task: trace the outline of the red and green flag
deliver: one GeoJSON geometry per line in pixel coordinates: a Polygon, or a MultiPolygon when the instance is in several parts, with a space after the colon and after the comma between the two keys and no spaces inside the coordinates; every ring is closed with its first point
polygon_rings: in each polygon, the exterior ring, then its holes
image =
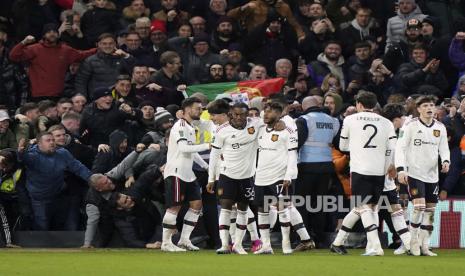
{"type": "Polygon", "coordinates": [[[255,97],[261,96],[266,97],[275,93],[280,92],[285,82],[283,78],[272,78],[274,79],[258,80],[252,80],[236,82],[211,83],[207,84],[193,85],[187,87],[187,92],[189,96],[195,93],[199,92],[207,96],[209,100],[214,100],[219,94],[229,94],[233,100],[239,99],[246,102],[255,97]]]}

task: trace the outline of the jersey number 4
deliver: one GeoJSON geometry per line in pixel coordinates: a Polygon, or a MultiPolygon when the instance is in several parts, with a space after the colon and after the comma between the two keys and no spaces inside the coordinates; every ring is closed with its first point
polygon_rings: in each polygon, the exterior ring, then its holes
{"type": "Polygon", "coordinates": [[[373,139],[376,135],[378,131],[377,127],[375,125],[371,124],[366,124],[365,126],[364,124],[363,130],[368,131],[369,128],[372,129],[373,132],[364,146],[364,148],[375,148],[378,146],[374,145],[370,145],[373,139]]]}

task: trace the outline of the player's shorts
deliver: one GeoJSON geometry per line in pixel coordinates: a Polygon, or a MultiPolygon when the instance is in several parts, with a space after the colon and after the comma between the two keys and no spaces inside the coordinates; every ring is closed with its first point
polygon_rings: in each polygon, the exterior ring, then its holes
{"type": "Polygon", "coordinates": [[[439,188],[438,183],[428,183],[414,178],[408,177],[408,182],[409,194],[411,198],[412,199],[421,198],[425,198],[425,202],[428,203],[436,203],[438,202],[438,198],[439,188]]]}
{"type": "Polygon", "coordinates": [[[237,202],[242,203],[249,203],[254,200],[254,190],[252,182],[252,178],[240,179],[233,179],[221,174],[218,181],[217,194],[219,199],[227,199],[232,200],[237,203],[237,202]]]}
{"type": "Polygon", "coordinates": [[[367,204],[377,204],[381,195],[383,191],[384,186],[385,176],[376,176],[364,175],[353,172],[351,174],[351,184],[352,196],[356,196],[360,198],[364,203],[366,198],[370,198],[367,204]]]}
{"type": "Polygon", "coordinates": [[[388,202],[390,205],[399,204],[399,197],[398,193],[396,189],[392,189],[394,190],[384,191],[383,191],[381,196],[385,198],[383,202],[388,202]]]}
{"type": "Polygon", "coordinates": [[[192,182],[186,182],[177,177],[173,176],[169,176],[164,180],[165,192],[165,204],[167,208],[175,206],[181,206],[184,202],[188,202],[197,200],[201,200],[201,189],[196,181],[192,182]]]}
{"type": "Polygon", "coordinates": [[[290,195],[288,190],[290,187],[287,189],[283,189],[283,181],[279,181],[270,185],[263,186],[259,186],[255,185],[254,187],[255,195],[254,203],[258,206],[264,206],[265,202],[271,203],[270,199],[271,197],[274,202],[278,202],[280,196],[286,196],[290,195]]]}
{"type": "Polygon", "coordinates": [[[399,194],[409,194],[408,187],[407,185],[400,184],[399,187],[399,194]]]}

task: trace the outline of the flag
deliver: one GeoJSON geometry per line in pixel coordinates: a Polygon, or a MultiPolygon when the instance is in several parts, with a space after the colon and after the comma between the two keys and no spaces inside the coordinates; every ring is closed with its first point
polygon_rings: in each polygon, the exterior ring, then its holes
{"type": "Polygon", "coordinates": [[[219,94],[230,94],[234,101],[240,101],[247,102],[251,99],[258,96],[266,97],[272,94],[280,92],[285,82],[283,78],[274,78],[272,79],[235,82],[211,83],[207,84],[193,85],[187,87],[187,93],[189,96],[195,93],[199,92],[207,96],[210,101],[215,99],[219,94]]]}

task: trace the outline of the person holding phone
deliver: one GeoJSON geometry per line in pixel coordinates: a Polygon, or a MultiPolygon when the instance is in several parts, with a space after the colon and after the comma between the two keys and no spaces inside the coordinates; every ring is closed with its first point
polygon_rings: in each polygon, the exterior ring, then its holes
{"type": "Polygon", "coordinates": [[[91,48],[90,46],[84,38],[83,34],[80,27],[81,18],[80,14],[71,10],[63,11],[60,17],[62,23],[61,24],[58,30],[61,41],[62,41],[74,48],[82,50],[91,48]]]}

